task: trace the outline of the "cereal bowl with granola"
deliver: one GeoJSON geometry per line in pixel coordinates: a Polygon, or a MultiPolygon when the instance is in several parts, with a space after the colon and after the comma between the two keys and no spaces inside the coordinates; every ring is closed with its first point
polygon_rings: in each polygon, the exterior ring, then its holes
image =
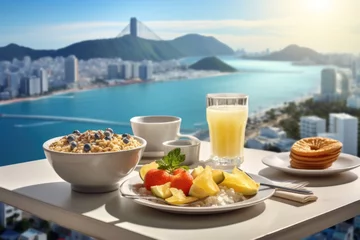
{"type": "Polygon", "coordinates": [[[93,193],[100,193],[113,191],[119,188],[118,182],[133,171],[139,162],[142,156],[147,143],[145,139],[125,133],[121,134],[116,133],[110,128],[103,130],[88,130],[82,133],[76,130],[71,134],[50,139],[43,144],[44,154],[55,171],[62,179],[71,184],[73,190],[78,192],[93,193]]]}

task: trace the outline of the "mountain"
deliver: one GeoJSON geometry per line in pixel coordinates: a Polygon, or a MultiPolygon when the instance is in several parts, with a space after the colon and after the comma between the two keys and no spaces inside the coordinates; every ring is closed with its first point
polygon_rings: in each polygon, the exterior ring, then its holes
{"type": "Polygon", "coordinates": [[[34,59],[40,58],[46,56],[53,56],[55,52],[54,50],[36,50],[29,48],[17,45],[18,44],[10,44],[4,47],[0,47],[0,61],[3,60],[7,60],[11,61],[14,58],[22,59],[25,56],[30,56],[34,59]]]}
{"type": "Polygon", "coordinates": [[[11,60],[15,58],[21,59],[25,56],[29,56],[33,59],[49,56],[52,57],[61,56],[66,57],[70,55],[74,55],[79,59],[86,60],[92,58],[121,58],[125,60],[140,61],[145,59],[154,61],[174,59],[183,57],[205,55],[203,56],[218,55],[224,55],[233,53],[232,49],[214,38],[191,34],[167,41],[158,41],[139,38],[128,35],[118,38],[90,40],[79,42],[57,50],[37,50],[21,46],[14,44],[10,44],[4,47],[0,47],[0,60],[11,60]]]}
{"type": "Polygon", "coordinates": [[[225,63],[216,57],[206,57],[193,64],[188,67],[195,70],[214,70],[222,72],[236,72],[237,70],[229,65],[225,63]]]}
{"type": "Polygon", "coordinates": [[[203,36],[198,34],[189,34],[182,36],[168,42],[172,45],[186,56],[202,56],[225,55],[231,55],[235,53],[230,47],[223,43],[217,40],[216,38],[212,37],[203,36]]]}
{"type": "MultiPolygon", "coordinates": [[[[312,61],[316,63],[323,63],[324,61],[324,56],[321,54],[309,48],[303,47],[294,44],[288,46],[280,51],[274,52],[266,56],[258,57],[251,57],[252,59],[264,60],[275,61],[294,61],[292,62],[299,61],[308,60],[312,61]]],[[[246,58],[250,58],[250,57],[246,57],[246,58]]]]}

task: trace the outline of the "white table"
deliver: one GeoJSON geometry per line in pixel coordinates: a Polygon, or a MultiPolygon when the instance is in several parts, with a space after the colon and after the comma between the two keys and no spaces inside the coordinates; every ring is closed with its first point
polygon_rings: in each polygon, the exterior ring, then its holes
{"type": "MultiPolygon", "coordinates": [[[[317,202],[305,205],[298,204],[284,200],[273,198],[253,207],[222,214],[196,216],[171,214],[141,206],[128,199],[120,198],[117,191],[108,194],[92,195],[82,194],[71,191],[70,186],[59,178],[45,159],[26,163],[0,167],[0,201],[7,203],[42,218],[81,232],[99,239],[123,240],[134,239],[160,239],[165,240],[210,239],[278,239],[299,239],[307,236],[360,214],[360,181],[357,177],[360,173],[360,168],[336,176],[324,178],[306,178],[310,183],[310,188],[319,198],[317,202]]],[[[252,173],[258,173],[273,180],[289,180],[300,179],[294,176],[284,174],[268,168],[261,163],[261,158],[273,152],[245,149],[245,162],[242,168],[252,173]]],[[[201,151],[201,158],[205,160],[209,153],[209,142],[202,142],[201,151]]],[[[131,176],[139,173],[133,172],[131,176]]]]}

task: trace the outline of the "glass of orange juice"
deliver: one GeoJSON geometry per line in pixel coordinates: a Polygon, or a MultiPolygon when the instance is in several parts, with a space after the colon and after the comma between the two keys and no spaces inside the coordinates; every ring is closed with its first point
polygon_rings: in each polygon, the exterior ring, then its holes
{"type": "Polygon", "coordinates": [[[220,93],[216,94],[207,94],[207,107],[206,111],[208,127],[209,127],[210,140],[212,153],[207,163],[208,164],[218,168],[227,169],[231,170],[234,166],[239,167],[244,160],[244,149],[245,133],[248,116],[248,96],[244,94],[230,93],[220,93]]]}

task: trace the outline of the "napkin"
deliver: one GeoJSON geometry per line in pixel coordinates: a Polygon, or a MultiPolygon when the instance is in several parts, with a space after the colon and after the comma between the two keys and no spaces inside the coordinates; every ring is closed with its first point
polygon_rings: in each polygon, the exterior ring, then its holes
{"type": "MultiPolygon", "coordinates": [[[[319,198],[316,195],[312,194],[303,194],[290,192],[278,189],[276,189],[274,196],[280,198],[286,199],[288,200],[297,202],[302,203],[306,203],[315,201],[319,198]]],[[[309,183],[307,182],[300,182],[296,183],[276,183],[281,185],[280,186],[297,189],[305,189],[304,187],[309,183]]]]}

